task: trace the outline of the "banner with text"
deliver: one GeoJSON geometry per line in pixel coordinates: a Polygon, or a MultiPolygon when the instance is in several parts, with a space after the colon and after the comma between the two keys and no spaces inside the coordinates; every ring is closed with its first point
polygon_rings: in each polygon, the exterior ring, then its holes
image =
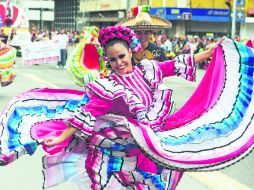
{"type": "Polygon", "coordinates": [[[43,64],[60,61],[60,50],[56,41],[49,40],[47,41],[31,42],[23,45],[21,48],[22,56],[22,62],[25,66],[26,65],[43,64]]]}

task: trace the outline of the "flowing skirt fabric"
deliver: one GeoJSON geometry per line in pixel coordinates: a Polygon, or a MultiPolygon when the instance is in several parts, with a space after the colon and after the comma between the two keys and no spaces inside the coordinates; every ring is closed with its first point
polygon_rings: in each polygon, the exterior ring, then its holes
{"type": "Polygon", "coordinates": [[[209,171],[221,169],[237,162],[253,151],[254,141],[254,126],[253,119],[254,113],[253,86],[254,54],[253,49],[227,39],[216,51],[206,74],[194,93],[182,108],[175,113],[169,116],[164,124],[155,130],[143,125],[132,119],[122,116],[110,114],[96,118],[93,134],[85,134],[80,131],[58,146],[49,149],[43,145],[43,141],[47,136],[58,135],[66,128],[64,119],[72,114],[77,109],[89,101],[88,97],[82,92],[73,90],[61,89],[40,89],[28,91],[17,96],[9,103],[0,116],[0,132],[1,136],[0,153],[0,160],[2,165],[8,164],[25,154],[33,154],[40,143],[48,154],[43,158],[45,180],[44,187],[50,187],[66,181],[75,182],[82,189],[169,189],[174,190],[184,171],[209,171]]]}

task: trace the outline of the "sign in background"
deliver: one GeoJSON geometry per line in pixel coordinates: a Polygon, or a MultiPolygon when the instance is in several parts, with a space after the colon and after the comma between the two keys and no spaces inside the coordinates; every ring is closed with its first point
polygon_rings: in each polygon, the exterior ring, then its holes
{"type": "MultiPolygon", "coordinates": [[[[176,8],[151,8],[150,13],[152,15],[157,15],[162,16],[167,19],[170,20],[187,20],[189,19],[195,21],[204,21],[223,22],[228,22],[231,15],[230,10],[228,9],[219,9],[191,8],[180,8],[174,7],[176,8]]],[[[244,19],[237,19],[237,22],[244,22],[244,19]]],[[[243,18],[245,17],[240,17],[243,18]]]]}
{"type": "Polygon", "coordinates": [[[26,65],[43,64],[60,61],[60,50],[57,43],[51,40],[47,41],[33,42],[31,42],[23,45],[21,49],[22,55],[22,62],[25,66],[26,65]]]}
{"type": "Polygon", "coordinates": [[[236,0],[236,21],[239,22],[244,22],[245,20],[245,2],[246,4],[245,0],[236,0]]]}
{"type": "Polygon", "coordinates": [[[182,20],[184,14],[190,14],[191,20],[200,21],[209,21],[226,22],[229,20],[230,10],[228,9],[210,9],[192,8],[152,8],[150,12],[151,15],[159,15],[160,11],[161,12],[163,11],[160,9],[164,9],[165,15],[164,19],[165,18],[171,20],[182,20]]]}
{"type": "Polygon", "coordinates": [[[127,9],[127,4],[125,0],[119,0],[116,2],[117,1],[105,0],[87,0],[83,2],[80,2],[80,11],[83,12],[103,11],[120,10],[127,9]]]}

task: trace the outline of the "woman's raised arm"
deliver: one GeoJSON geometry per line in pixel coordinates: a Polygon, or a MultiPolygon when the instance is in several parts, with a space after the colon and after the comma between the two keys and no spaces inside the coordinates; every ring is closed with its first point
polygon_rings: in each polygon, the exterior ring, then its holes
{"type": "Polygon", "coordinates": [[[194,53],[194,58],[195,64],[197,64],[207,59],[212,56],[215,50],[225,39],[226,38],[221,38],[216,44],[212,45],[210,45],[208,49],[202,52],[195,54],[194,53]]]}

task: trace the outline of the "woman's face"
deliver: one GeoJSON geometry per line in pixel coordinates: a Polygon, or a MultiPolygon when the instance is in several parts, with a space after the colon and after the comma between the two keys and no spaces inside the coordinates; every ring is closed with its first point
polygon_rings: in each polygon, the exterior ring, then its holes
{"type": "Polygon", "coordinates": [[[121,75],[124,74],[126,74],[132,72],[133,69],[131,61],[132,54],[131,49],[127,49],[124,45],[120,43],[117,43],[113,45],[108,47],[106,50],[107,59],[110,64],[110,65],[115,72],[121,75]]]}

